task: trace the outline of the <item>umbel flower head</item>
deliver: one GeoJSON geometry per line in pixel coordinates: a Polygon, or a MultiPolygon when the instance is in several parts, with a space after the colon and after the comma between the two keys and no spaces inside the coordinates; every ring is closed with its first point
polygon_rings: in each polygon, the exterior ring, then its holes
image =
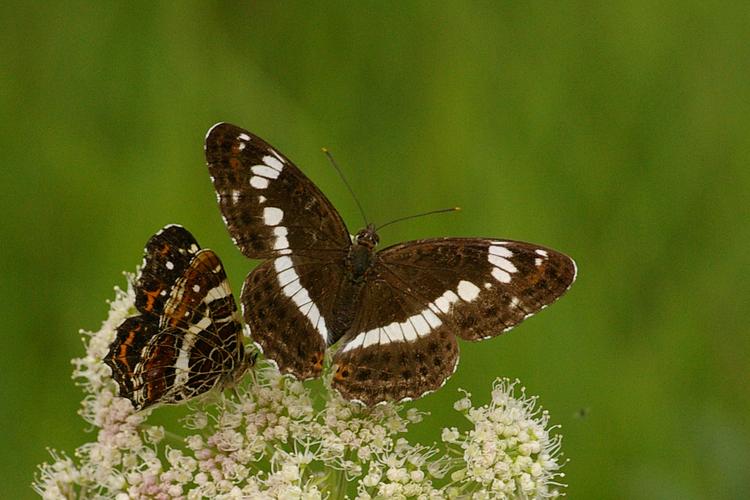
{"type": "Polygon", "coordinates": [[[219,393],[216,402],[197,405],[182,422],[169,429],[148,424],[150,409],[136,413],[130,401],[117,396],[117,388],[104,361],[118,326],[134,309],[133,275],[126,291],[117,289],[108,317],[98,332],[84,332],[86,355],[74,360],[74,377],[85,391],[80,414],[94,429],[92,441],[77,448],[72,456],[51,450],[51,461],[40,465],[32,487],[44,498],[222,498],[226,499],[411,498],[545,498],[561,496],[560,436],[551,436],[547,413],[537,409],[536,398],[525,396],[524,389],[517,390],[518,383],[499,378],[493,385],[491,403],[474,408],[468,392],[453,406],[466,417],[466,427],[443,429],[442,442],[427,446],[409,441],[408,428],[421,422],[426,414],[395,404],[382,404],[370,409],[343,399],[333,391],[327,391],[323,402],[315,401],[308,386],[281,374],[272,365],[261,362],[231,398],[219,393]]]}

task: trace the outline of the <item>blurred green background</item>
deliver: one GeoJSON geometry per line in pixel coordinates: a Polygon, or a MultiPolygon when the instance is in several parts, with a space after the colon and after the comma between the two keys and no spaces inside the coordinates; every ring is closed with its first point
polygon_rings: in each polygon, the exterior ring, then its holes
{"type": "MultiPolygon", "coordinates": [[[[461,386],[485,402],[495,376],[518,377],[562,426],[568,493],[571,498],[741,498],[750,494],[750,395],[748,389],[750,162],[750,11],[746,3],[642,1],[621,2],[277,2],[5,3],[0,24],[0,168],[2,223],[0,298],[3,343],[0,348],[0,498],[28,497],[36,464],[48,459],[47,446],[70,451],[93,437],[76,413],[82,394],[70,379],[70,359],[83,353],[78,328],[98,329],[123,270],[134,271],[147,238],[165,223],[180,222],[222,257],[236,291],[252,265],[233,247],[220,218],[203,158],[203,135],[215,121],[232,121],[261,135],[298,163],[338,207],[353,232],[361,223],[355,204],[319,149],[330,147],[371,218],[378,222],[430,209],[460,205],[463,212],[398,224],[381,233],[382,244],[438,235],[490,236],[539,242],[570,254],[579,262],[579,280],[563,300],[508,335],[478,344],[462,343],[462,364],[444,389],[414,404],[433,413],[418,437],[436,440],[441,426],[459,422],[451,408],[461,386]]],[[[153,415],[169,424],[176,410],[163,409],[153,415]]]]}

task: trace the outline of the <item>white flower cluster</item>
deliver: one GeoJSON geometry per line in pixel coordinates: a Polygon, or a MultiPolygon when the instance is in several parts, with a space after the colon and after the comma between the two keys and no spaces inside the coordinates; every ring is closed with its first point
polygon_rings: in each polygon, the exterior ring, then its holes
{"type": "Polygon", "coordinates": [[[424,416],[414,408],[406,410],[396,404],[383,404],[369,409],[344,400],[329,389],[318,396],[304,384],[282,375],[271,365],[259,362],[248,383],[236,388],[234,397],[218,396],[218,402],[193,410],[175,432],[146,423],[150,410],[135,413],[129,401],[116,396],[116,387],[103,360],[122,320],[133,312],[134,294],[131,284],[126,292],[118,289],[108,317],[98,332],[87,333],[86,356],[74,361],[74,377],[86,391],[80,415],[96,429],[96,439],[77,448],[74,459],[53,450],[52,461],[41,465],[33,486],[43,498],[213,498],[304,499],[333,498],[546,498],[560,495],[559,436],[550,438],[547,414],[536,411],[536,398],[514,397],[515,383],[500,379],[494,384],[491,404],[473,409],[468,394],[454,405],[471,423],[466,430],[444,429],[442,445],[425,446],[411,442],[406,437],[409,425],[421,422],[424,416]]]}
{"type": "Polygon", "coordinates": [[[471,498],[553,498],[562,495],[560,488],[565,486],[555,480],[565,476],[560,470],[559,455],[561,444],[561,435],[550,436],[551,428],[547,428],[549,418],[548,413],[537,408],[536,397],[525,397],[525,388],[520,389],[520,398],[514,393],[518,380],[498,379],[493,386],[491,403],[484,406],[473,408],[469,393],[455,403],[454,408],[462,413],[474,427],[467,432],[461,433],[455,428],[443,428],[442,439],[460,464],[450,476],[456,484],[447,490],[452,497],[471,494],[471,498]]]}

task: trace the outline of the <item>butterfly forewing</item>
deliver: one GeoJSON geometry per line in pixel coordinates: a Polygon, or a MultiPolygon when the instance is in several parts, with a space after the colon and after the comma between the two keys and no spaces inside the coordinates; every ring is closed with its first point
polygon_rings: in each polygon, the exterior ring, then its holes
{"type": "Polygon", "coordinates": [[[204,393],[214,387],[233,383],[248,366],[242,342],[242,329],[238,311],[219,258],[210,249],[201,250],[191,234],[182,227],[173,225],[165,228],[150,239],[147,245],[142,270],[135,283],[136,303],[139,314],[124,320],[117,330],[117,335],[105,360],[111,368],[121,396],[128,397],[138,410],[157,404],[175,404],[204,393]]]}
{"type": "Polygon", "coordinates": [[[239,249],[249,258],[266,258],[293,252],[298,255],[329,251],[340,252],[350,246],[350,236],[340,216],[320,190],[290,161],[262,139],[239,127],[220,122],[209,130],[205,144],[207,162],[217,195],[219,205],[229,232],[239,249]]]}
{"type": "Polygon", "coordinates": [[[438,316],[455,324],[461,337],[468,340],[477,340],[495,336],[511,328],[556,300],[567,290],[575,279],[576,269],[574,261],[565,255],[551,249],[523,242],[474,238],[441,238],[399,244],[383,250],[378,255],[380,263],[387,271],[382,274],[389,282],[406,284],[414,295],[422,297],[438,316]]]}
{"type": "Polygon", "coordinates": [[[135,284],[136,299],[135,304],[139,312],[152,315],[158,318],[163,314],[164,306],[173,285],[187,269],[192,259],[199,250],[199,246],[193,236],[181,226],[169,224],[148,240],[144,253],[144,257],[140,272],[135,284]]]}

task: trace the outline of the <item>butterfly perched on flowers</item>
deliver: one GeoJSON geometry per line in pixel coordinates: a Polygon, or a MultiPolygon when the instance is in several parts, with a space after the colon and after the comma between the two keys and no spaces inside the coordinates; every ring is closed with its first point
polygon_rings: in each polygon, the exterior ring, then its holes
{"type": "Polygon", "coordinates": [[[255,343],[282,371],[303,379],[318,377],[322,373],[325,351],[338,343],[332,359],[336,369],[331,383],[344,397],[371,405],[383,401],[413,399],[440,387],[455,370],[458,359],[457,336],[469,341],[490,338],[505,332],[559,298],[576,279],[575,261],[552,249],[528,243],[494,238],[433,238],[397,244],[376,252],[379,236],[371,223],[352,236],[330,200],[287,158],[262,139],[235,125],[220,122],[208,131],[205,142],[205,154],[223,218],[235,244],[247,258],[264,260],[245,279],[241,297],[244,317],[255,343]]]}
{"type": "Polygon", "coordinates": [[[146,246],[142,266],[134,284],[136,314],[127,318],[117,327],[116,336],[104,361],[110,367],[121,396],[129,399],[137,410],[160,404],[177,404],[203,394],[212,389],[232,386],[253,363],[254,357],[244,349],[241,319],[222,264],[217,255],[209,249],[201,249],[193,236],[180,225],[168,225],[151,237],[146,246]]]}

